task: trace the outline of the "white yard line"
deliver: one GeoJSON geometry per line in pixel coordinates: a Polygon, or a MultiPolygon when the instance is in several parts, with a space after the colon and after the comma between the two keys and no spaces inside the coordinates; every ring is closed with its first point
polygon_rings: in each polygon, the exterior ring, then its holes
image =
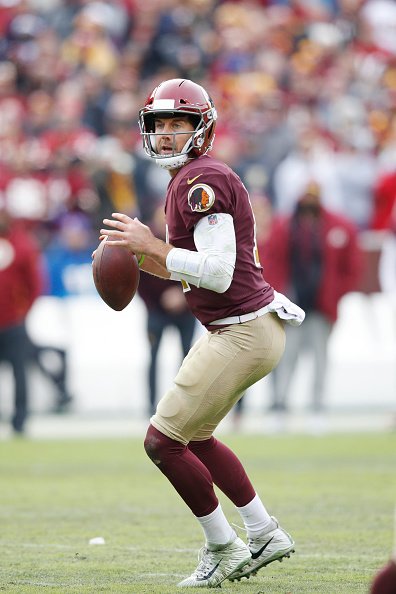
{"type": "MultiPolygon", "coordinates": [[[[143,547],[133,546],[125,546],[109,544],[101,545],[89,545],[89,542],[83,543],[79,542],[71,545],[67,544],[53,543],[36,543],[8,541],[0,540],[0,547],[30,548],[55,549],[75,550],[76,547],[87,546],[96,546],[109,547],[112,549],[128,551],[141,551],[143,547]]],[[[175,553],[197,553],[197,548],[174,548],[164,547],[163,550],[175,553]]]]}

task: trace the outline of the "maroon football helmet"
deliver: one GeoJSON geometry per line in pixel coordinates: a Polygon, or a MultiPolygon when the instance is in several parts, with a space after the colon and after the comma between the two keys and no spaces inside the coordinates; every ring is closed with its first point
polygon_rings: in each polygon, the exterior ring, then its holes
{"type": "Polygon", "coordinates": [[[144,106],[139,112],[139,123],[143,141],[144,150],[150,157],[154,158],[159,165],[167,169],[172,169],[180,167],[189,159],[203,155],[211,149],[214,137],[217,114],[213,101],[203,87],[187,79],[172,79],[160,83],[149,96],[144,106]],[[184,146],[180,153],[175,152],[171,155],[159,155],[156,151],[156,138],[159,134],[155,133],[155,115],[162,117],[174,117],[178,115],[187,115],[195,127],[195,130],[184,146]]]}

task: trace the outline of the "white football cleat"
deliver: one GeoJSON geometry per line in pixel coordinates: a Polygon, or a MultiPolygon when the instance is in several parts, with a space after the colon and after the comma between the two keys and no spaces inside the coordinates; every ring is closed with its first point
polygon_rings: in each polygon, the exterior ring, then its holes
{"type": "Polygon", "coordinates": [[[218,586],[233,573],[242,569],[251,559],[251,554],[249,549],[239,537],[226,545],[217,546],[215,550],[209,550],[206,546],[201,549],[198,556],[199,563],[195,571],[188,577],[179,583],[178,587],[184,588],[189,587],[205,587],[214,588],[218,586]]]}
{"type": "Polygon", "coordinates": [[[256,574],[259,569],[277,560],[281,561],[286,557],[290,557],[290,555],[295,549],[295,543],[289,534],[280,527],[276,518],[271,517],[275,526],[261,536],[253,539],[248,539],[248,544],[251,554],[251,561],[242,568],[236,571],[228,578],[232,581],[239,580],[243,577],[249,577],[256,574]]]}

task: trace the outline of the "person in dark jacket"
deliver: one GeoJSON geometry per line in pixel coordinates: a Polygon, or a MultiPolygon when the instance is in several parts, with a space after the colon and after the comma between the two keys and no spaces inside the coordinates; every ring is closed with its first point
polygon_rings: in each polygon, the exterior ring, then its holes
{"type": "Polygon", "coordinates": [[[339,302],[344,295],[358,289],[362,266],[362,254],[358,244],[357,229],[350,220],[323,207],[320,200],[321,191],[320,186],[314,180],[307,184],[291,215],[274,217],[268,239],[260,251],[265,277],[278,291],[287,293],[293,301],[306,311],[305,322],[297,333],[292,327],[286,327],[287,345],[284,356],[273,374],[273,399],[271,407],[274,410],[286,410],[288,403],[288,395],[293,375],[300,357],[307,351],[312,355],[314,362],[313,382],[310,404],[313,411],[318,412],[322,410],[327,366],[327,348],[332,329],[337,319],[339,302]]]}

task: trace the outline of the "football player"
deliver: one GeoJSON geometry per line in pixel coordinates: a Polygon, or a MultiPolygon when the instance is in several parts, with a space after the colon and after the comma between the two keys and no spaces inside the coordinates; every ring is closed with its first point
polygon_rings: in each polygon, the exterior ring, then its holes
{"type": "Polygon", "coordinates": [[[168,170],[171,177],[165,203],[167,242],[154,236],[148,227],[122,213],[113,213],[112,219],[103,219],[107,229],[101,229],[101,236],[110,235],[115,241],[111,244],[126,246],[137,255],[142,270],[161,277],[181,282],[190,309],[207,330],[193,346],[184,360],[171,388],[161,399],[151,420],[145,440],[145,451],[190,508],[203,530],[205,543],[200,553],[198,566],[191,575],[179,583],[179,587],[217,587],[227,578],[232,580],[248,577],[275,560],[290,556],[295,547],[293,539],[268,512],[248,477],[241,462],[231,450],[213,436],[215,429],[248,387],[267,375],[279,362],[285,347],[284,320],[298,326],[305,316],[303,311],[273,289],[263,278],[256,245],[254,218],[247,191],[240,179],[229,167],[208,155],[214,139],[217,114],[213,101],[203,87],[189,80],[173,79],[164,82],[154,89],[138,115],[145,152],[160,166],[168,170]],[[242,518],[247,533],[248,545],[238,537],[225,516],[214,489],[214,484],[232,501],[242,518]]]}

